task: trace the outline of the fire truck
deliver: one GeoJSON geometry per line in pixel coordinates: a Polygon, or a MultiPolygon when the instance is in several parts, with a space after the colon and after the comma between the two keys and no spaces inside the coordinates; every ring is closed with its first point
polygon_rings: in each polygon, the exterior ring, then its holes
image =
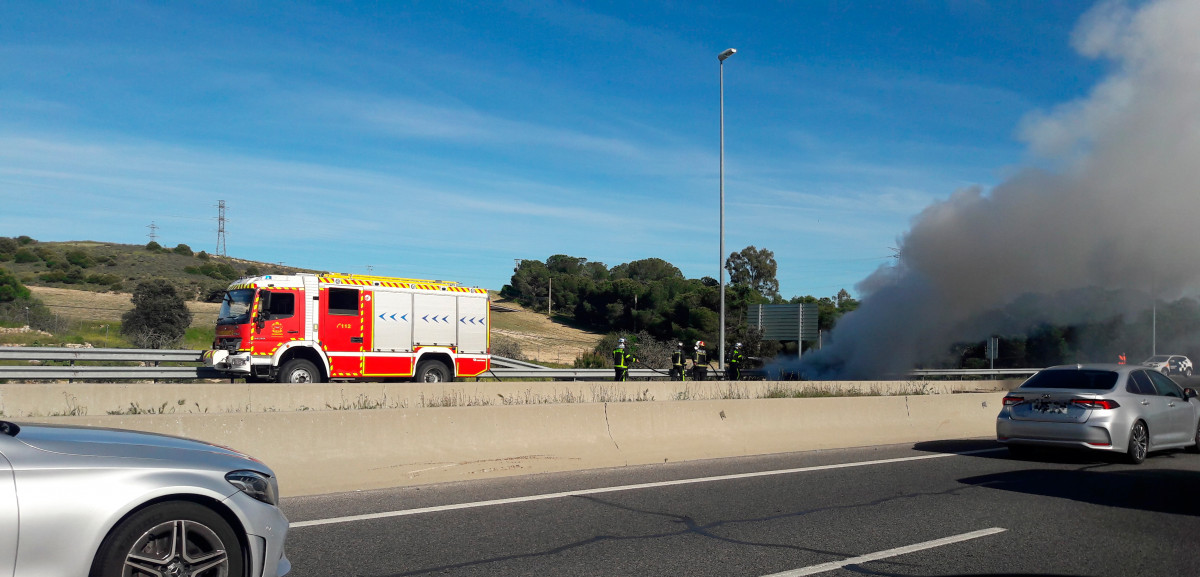
{"type": "Polygon", "coordinates": [[[251,382],[325,382],[335,380],[411,380],[428,382],[451,381],[458,377],[478,376],[490,369],[489,301],[486,289],[465,287],[453,282],[328,273],[304,274],[252,276],[234,281],[225,293],[218,319],[213,348],[203,354],[205,365],[251,382]]]}

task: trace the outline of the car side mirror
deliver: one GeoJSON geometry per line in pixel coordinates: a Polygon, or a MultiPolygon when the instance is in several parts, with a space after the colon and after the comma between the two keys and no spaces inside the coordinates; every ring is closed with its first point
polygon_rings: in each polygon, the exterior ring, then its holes
{"type": "Polygon", "coordinates": [[[1183,392],[1184,392],[1184,400],[1189,400],[1198,396],[1196,391],[1191,388],[1185,388],[1183,392]]]}

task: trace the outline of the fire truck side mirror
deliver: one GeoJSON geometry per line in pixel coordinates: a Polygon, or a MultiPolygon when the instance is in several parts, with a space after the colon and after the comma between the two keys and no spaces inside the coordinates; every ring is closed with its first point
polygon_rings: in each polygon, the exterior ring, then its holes
{"type": "Polygon", "coordinates": [[[256,328],[260,330],[263,328],[266,320],[269,320],[270,316],[271,302],[272,292],[263,290],[259,294],[259,302],[258,313],[255,319],[256,328]]]}

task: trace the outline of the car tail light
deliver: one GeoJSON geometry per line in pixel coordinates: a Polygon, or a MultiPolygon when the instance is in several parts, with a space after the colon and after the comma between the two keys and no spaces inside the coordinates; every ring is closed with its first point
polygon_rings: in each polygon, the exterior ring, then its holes
{"type": "Polygon", "coordinates": [[[1071,403],[1087,408],[1108,410],[1117,408],[1120,406],[1115,400],[1097,399],[1073,399],[1071,403]]]}
{"type": "Polygon", "coordinates": [[[1011,395],[1004,397],[1003,402],[1004,406],[1013,406],[1021,403],[1025,401],[1025,398],[1020,396],[1014,396],[1011,395]]]}

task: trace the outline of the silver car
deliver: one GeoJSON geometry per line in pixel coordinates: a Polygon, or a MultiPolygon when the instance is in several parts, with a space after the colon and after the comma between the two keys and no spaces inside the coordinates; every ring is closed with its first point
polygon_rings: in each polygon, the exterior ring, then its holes
{"type": "Polygon", "coordinates": [[[0,421],[0,575],[62,575],[102,577],[169,576],[219,577],[282,576],[291,569],[283,549],[289,522],[278,508],[277,482],[271,469],[252,458],[230,449],[182,438],[120,430],[23,424],[0,421]]]}
{"type": "Polygon", "coordinates": [[[1170,378],[1155,370],[1140,366],[1096,364],[1052,367],[1038,372],[1004,398],[1003,407],[997,419],[997,440],[1007,445],[1015,455],[1035,446],[1063,447],[1122,453],[1130,463],[1141,463],[1150,451],[1187,447],[1200,451],[1200,400],[1192,389],[1182,389],[1170,378]]]}

